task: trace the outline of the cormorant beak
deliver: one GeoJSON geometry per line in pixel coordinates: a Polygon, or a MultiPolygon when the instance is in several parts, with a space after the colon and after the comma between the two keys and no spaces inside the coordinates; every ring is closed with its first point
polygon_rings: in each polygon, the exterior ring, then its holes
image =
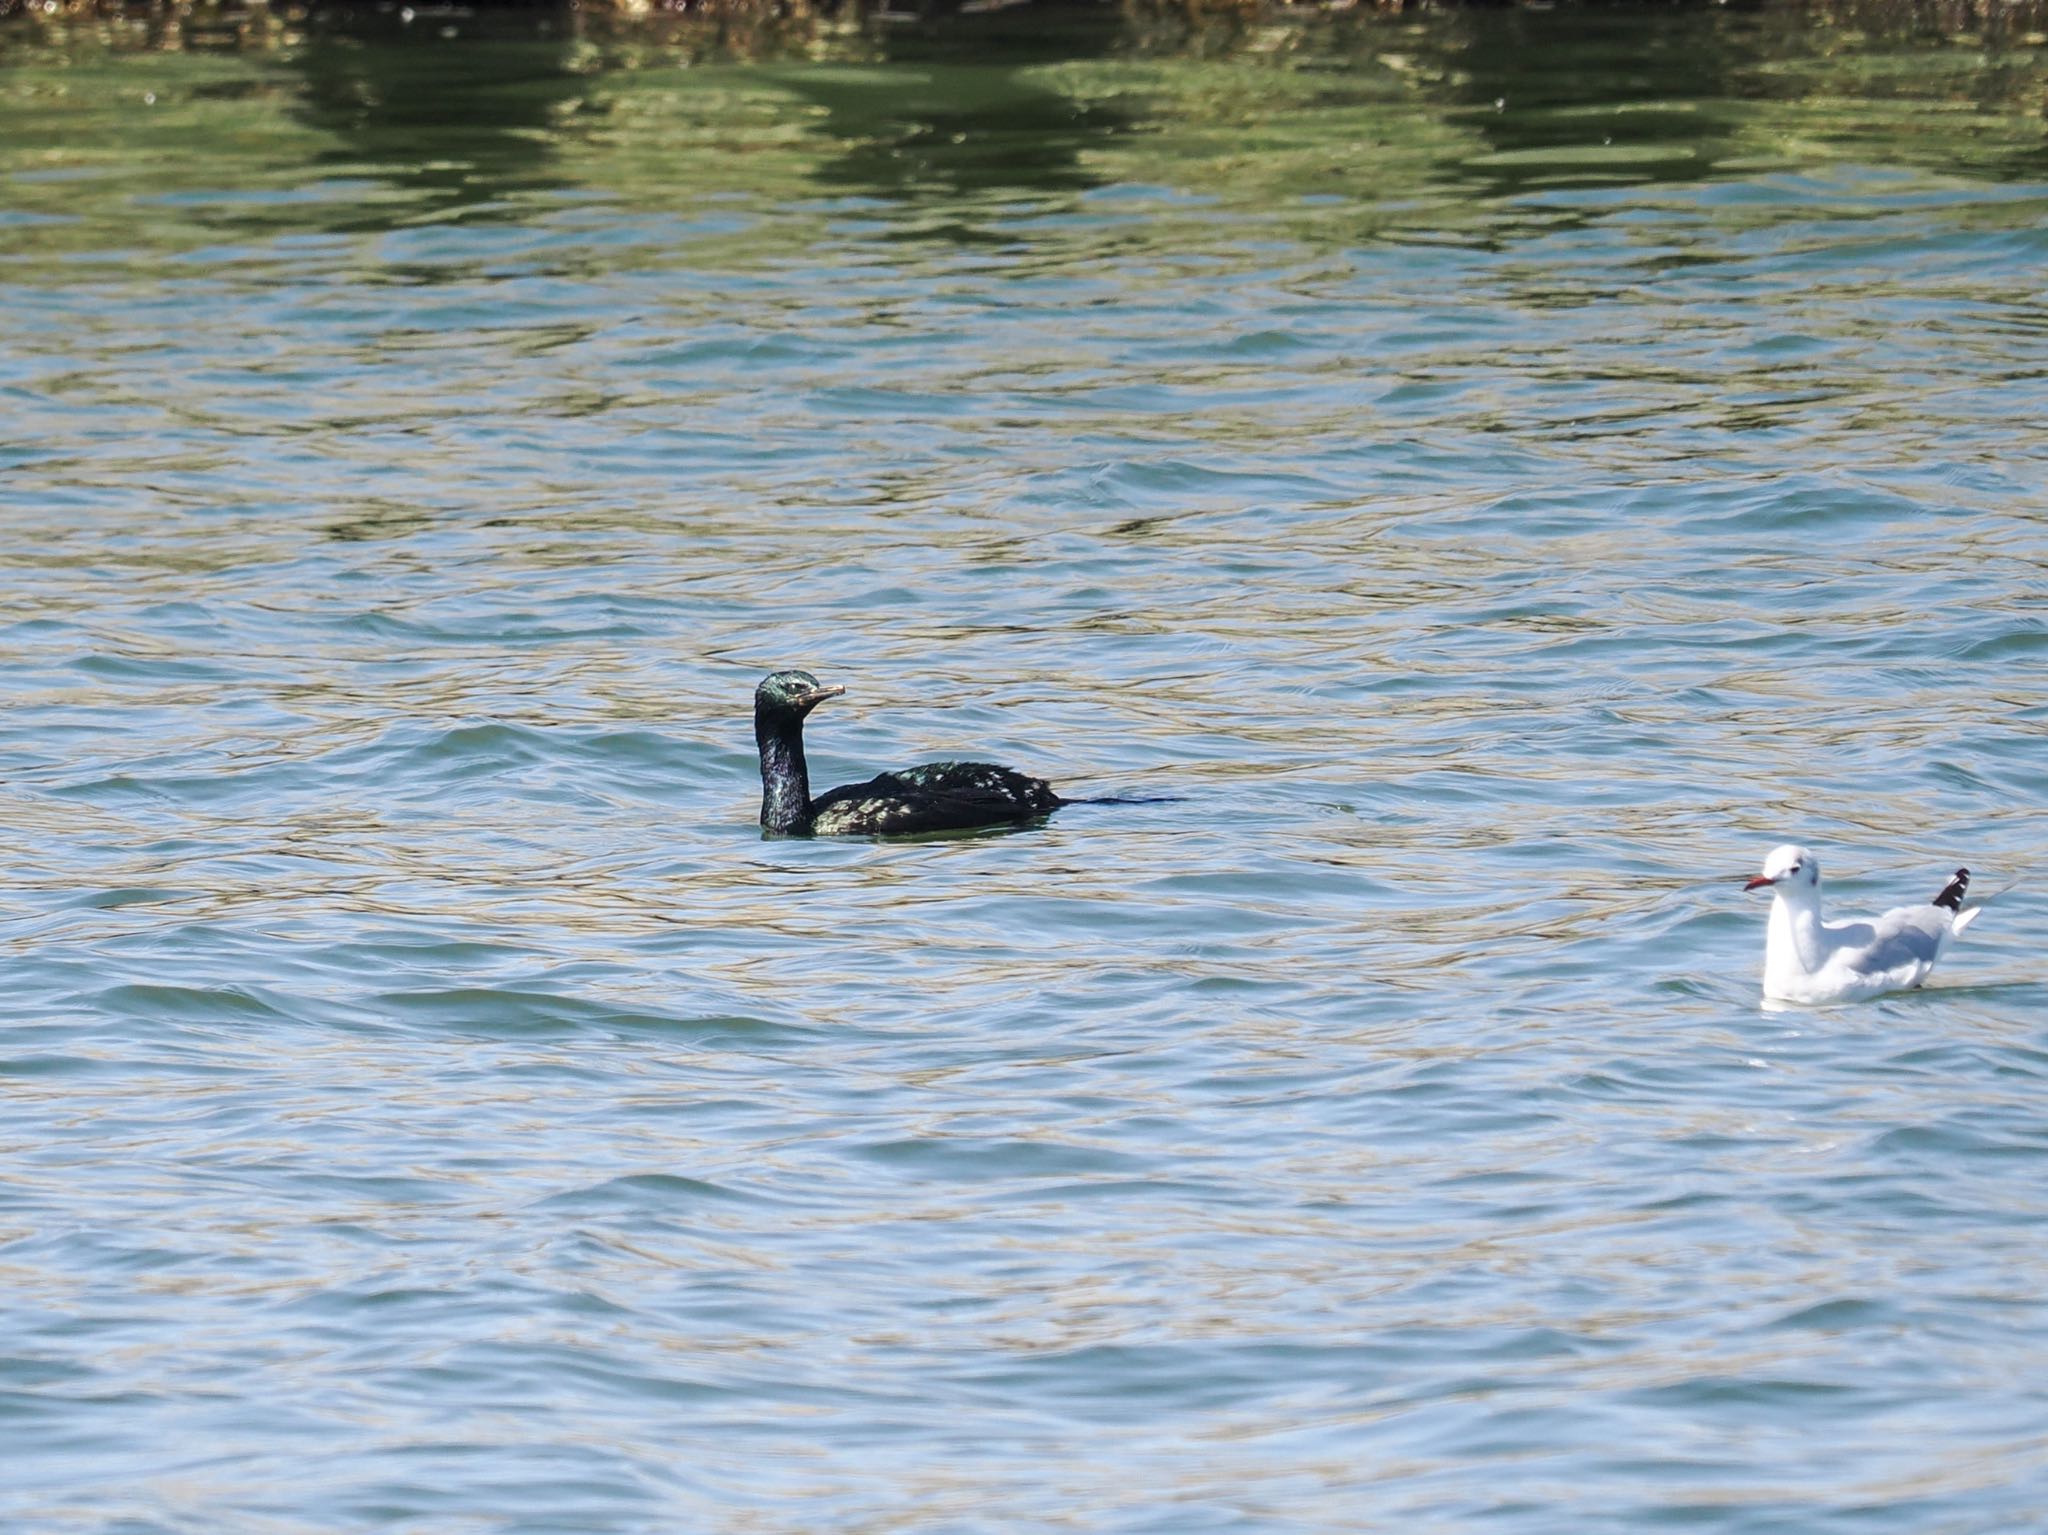
{"type": "Polygon", "coordinates": [[[792,701],[801,711],[807,713],[818,704],[830,698],[843,695],[846,689],[840,685],[820,685],[796,696],[792,701]]]}
{"type": "Polygon", "coordinates": [[[1772,886],[1776,883],[1774,879],[1760,874],[1748,880],[1744,887],[1744,891],[1752,891],[1758,888],[1772,886]]]}

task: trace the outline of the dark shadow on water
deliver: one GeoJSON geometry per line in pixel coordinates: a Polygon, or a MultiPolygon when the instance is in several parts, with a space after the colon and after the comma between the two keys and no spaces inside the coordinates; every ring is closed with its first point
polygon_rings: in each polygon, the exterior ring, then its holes
{"type": "MultiPolygon", "coordinates": [[[[709,151],[611,113],[627,70],[664,71],[659,89],[691,90],[691,62],[744,72],[749,93],[767,85],[790,101],[779,174],[809,180],[821,195],[887,203],[879,238],[974,246],[1017,242],[1017,212],[1063,208],[1141,157],[1097,151],[1150,132],[1205,145],[1192,166],[1264,156],[1299,176],[1322,155],[1329,190],[1376,203],[1447,191],[1480,204],[1753,174],[1780,150],[1757,134],[1758,106],[1776,98],[1844,101],[1842,135],[1897,154],[1902,134],[1938,163],[1964,145],[1955,128],[1910,135],[1895,126],[1915,100],[1966,86],[1987,114],[2027,107],[2038,76],[2031,54],[1938,88],[1897,70],[1897,50],[1860,64],[1802,16],[1708,6],[1475,9],[1410,16],[1160,15],[1133,8],[1024,6],[1014,11],[813,30],[781,21],[744,37],[695,15],[602,21],[593,14],[527,7],[318,10],[275,61],[299,86],[285,110],[320,136],[310,176],[372,185],[377,195],[295,204],[292,226],[341,234],[530,219],[535,196],[561,189],[560,145],[606,131],[663,200],[688,200],[693,156],[709,151]],[[1243,71],[1212,106],[1200,70],[1231,59],[1294,82],[1281,130],[1246,112],[1243,71]],[[1128,79],[1098,71],[1094,90],[1072,91],[1046,63],[1139,60],[1128,79]],[[1903,102],[1873,127],[1854,114],[1865,99],[1903,102]],[[1407,160],[1375,157],[1380,144],[1429,146],[1407,160]]],[[[2022,180],[2048,167],[2048,138],[1971,149],[1971,170],[2022,180]]],[[[1781,153],[1795,164],[1807,137],[1835,131],[1828,111],[1800,116],[1781,153]]],[[[265,231],[278,225],[275,209],[235,203],[207,216],[265,231]]],[[[198,97],[270,91],[275,74],[194,84],[198,97]]],[[[1582,216],[1575,205],[1540,210],[1547,224],[1582,216]]],[[[1516,238],[1513,216],[1478,238],[1516,238]]]]}
{"type": "Polygon", "coordinates": [[[1457,173],[1484,196],[1503,197],[1567,188],[1708,180],[1731,151],[1733,82],[1755,62],[1723,17],[1704,11],[1601,8],[1580,11],[1484,12],[1465,17],[1454,29],[1457,84],[1447,95],[1460,105],[1492,153],[1461,164],[1457,173]]]}
{"type": "Polygon", "coordinates": [[[329,14],[290,58],[305,87],[296,115],[336,140],[319,167],[336,178],[363,176],[386,183],[402,195],[388,206],[355,207],[338,233],[473,218],[526,216],[504,202],[520,193],[554,186],[552,139],[563,114],[588,91],[588,82],[569,67],[574,40],[549,14],[524,11],[437,14],[425,7],[410,24],[388,11],[329,14]]]}
{"type": "Polygon", "coordinates": [[[1909,1],[1870,0],[1862,15],[1782,4],[1681,7],[1594,6],[1458,12],[1446,25],[1446,101],[1485,142],[1489,152],[1445,168],[1481,196],[1504,198],[1573,189],[1690,184],[1757,174],[1757,155],[1781,155],[1789,168],[1811,160],[1811,141],[1867,144],[1878,159],[1914,158],[2003,180],[2034,180],[2048,163],[2048,139],[2008,150],[1958,129],[1955,107],[1963,99],[1984,116],[2037,113],[2039,54],[2014,16],[2039,13],[2038,3],[1942,20],[1909,1]],[[1753,131],[1760,118],[1797,108],[1799,126],[1783,144],[1760,143],[1753,131]],[[1959,40],[1987,50],[1965,71],[1949,65],[1959,40]],[[1916,102],[1924,102],[1924,133],[1900,127],[1916,102]]]}
{"type": "MultiPolygon", "coordinates": [[[[816,179],[843,194],[957,206],[962,202],[1073,193],[1104,184],[1083,162],[1087,148],[1133,128],[1138,118],[1129,110],[1082,103],[1028,79],[1025,70],[1048,62],[1104,56],[1117,50],[1123,25],[1113,14],[1092,10],[1020,20],[998,16],[881,32],[878,64],[860,69],[790,69],[780,81],[795,96],[825,110],[814,132],[848,146],[819,165],[816,179]]],[[[997,238],[955,219],[936,232],[969,244],[997,238]]]]}
{"type": "MultiPolygon", "coordinates": [[[[609,32],[573,37],[574,19],[529,10],[487,11],[444,17],[423,11],[408,24],[394,11],[328,12],[289,61],[305,85],[297,116],[336,141],[321,167],[333,177],[366,176],[401,193],[391,204],[336,210],[336,232],[524,215],[506,200],[556,185],[552,146],[568,120],[589,121],[603,112],[602,67],[594,80],[590,64],[623,43],[609,32]]],[[[915,237],[978,243],[995,238],[958,213],[987,201],[1073,193],[1100,184],[1082,163],[1088,146],[1134,126],[1129,111],[1084,106],[1024,75],[1036,63],[1112,52],[1120,32],[1114,14],[1093,10],[1032,26],[981,17],[878,30],[867,44],[847,46],[845,62],[762,62],[761,75],[798,101],[820,109],[809,132],[828,142],[814,175],[827,193],[946,208],[954,216],[917,230],[915,237]]],[[[696,54],[704,37],[650,46],[644,56],[657,65],[696,54]]]]}

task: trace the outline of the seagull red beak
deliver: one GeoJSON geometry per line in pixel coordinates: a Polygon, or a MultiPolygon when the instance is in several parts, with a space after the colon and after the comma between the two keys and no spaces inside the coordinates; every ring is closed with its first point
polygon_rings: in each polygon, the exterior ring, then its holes
{"type": "Polygon", "coordinates": [[[1758,875],[1748,880],[1744,887],[1745,891],[1750,891],[1760,888],[1774,885],[1776,881],[1768,876],[1758,875]]]}

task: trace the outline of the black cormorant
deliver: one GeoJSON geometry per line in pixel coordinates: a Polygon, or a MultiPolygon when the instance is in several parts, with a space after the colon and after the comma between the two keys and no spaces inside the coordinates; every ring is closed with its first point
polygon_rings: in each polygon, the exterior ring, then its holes
{"type": "Polygon", "coordinates": [[[817,704],[846,691],[839,685],[822,685],[808,672],[791,670],[773,673],[760,683],[755,693],[755,727],[763,789],[760,825],[777,835],[902,835],[967,829],[1028,820],[1046,815],[1067,803],[1045,781],[988,763],[950,761],[930,763],[833,790],[811,799],[802,733],[804,719],[817,704]]]}

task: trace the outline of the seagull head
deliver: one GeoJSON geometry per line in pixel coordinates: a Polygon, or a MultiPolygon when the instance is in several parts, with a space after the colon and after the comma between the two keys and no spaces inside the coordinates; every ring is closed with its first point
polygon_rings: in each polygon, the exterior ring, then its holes
{"type": "Polygon", "coordinates": [[[1795,900],[1818,892],[1820,873],[1818,860],[1810,850],[1796,845],[1782,845],[1772,850],[1764,861],[1761,872],[1746,883],[1746,891],[1772,886],[1779,895],[1795,900]]]}

